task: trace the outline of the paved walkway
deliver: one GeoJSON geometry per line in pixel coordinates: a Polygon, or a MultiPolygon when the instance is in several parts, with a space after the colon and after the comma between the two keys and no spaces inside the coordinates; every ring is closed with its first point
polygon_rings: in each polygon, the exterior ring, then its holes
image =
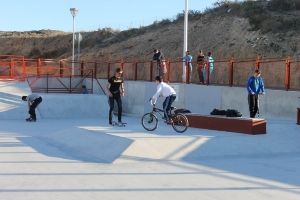
{"type": "Polygon", "coordinates": [[[139,117],[124,117],[123,121],[128,122],[127,127],[116,127],[108,126],[106,118],[78,119],[47,119],[39,120],[35,123],[29,123],[24,120],[0,120],[0,200],[13,199],[23,200],[36,199],[62,200],[81,199],[126,199],[130,200],[167,199],[199,199],[203,200],[220,199],[241,199],[245,200],[262,199],[294,200],[300,197],[300,126],[296,125],[294,121],[284,120],[284,121],[268,119],[267,126],[267,134],[254,136],[241,134],[190,128],[183,134],[178,134],[168,125],[160,123],[158,129],[152,132],[145,131],[141,125],[139,117]]]}

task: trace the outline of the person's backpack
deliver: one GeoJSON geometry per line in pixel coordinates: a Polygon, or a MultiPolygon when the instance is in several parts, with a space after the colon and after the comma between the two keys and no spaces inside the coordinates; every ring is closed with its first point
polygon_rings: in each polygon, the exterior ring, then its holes
{"type": "Polygon", "coordinates": [[[192,112],[188,110],[183,108],[184,109],[178,109],[174,111],[175,114],[182,113],[190,113],[192,112]]]}
{"type": "Polygon", "coordinates": [[[226,111],[225,110],[215,109],[209,114],[214,115],[226,115],[226,111]]]}
{"type": "Polygon", "coordinates": [[[242,116],[242,112],[241,114],[238,110],[232,109],[227,109],[226,112],[226,117],[241,117],[242,116]]]}

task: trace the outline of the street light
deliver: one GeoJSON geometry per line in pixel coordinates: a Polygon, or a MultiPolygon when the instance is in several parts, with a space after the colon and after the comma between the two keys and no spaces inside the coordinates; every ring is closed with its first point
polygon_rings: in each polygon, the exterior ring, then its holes
{"type": "Polygon", "coordinates": [[[72,51],[72,77],[74,74],[74,50],[75,40],[74,42],[75,38],[75,17],[78,11],[78,9],[76,8],[70,8],[70,11],[73,17],[73,42],[72,46],[73,44],[72,51]]]}
{"type": "MultiPolygon", "coordinates": [[[[185,53],[187,50],[188,32],[188,0],[185,0],[185,7],[184,24],[184,40],[183,51],[183,55],[185,55],[185,53]]],[[[183,62],[183,73],[182,78],[183,82],[186,82],[186,71],[185,62],[183,62]]]]}

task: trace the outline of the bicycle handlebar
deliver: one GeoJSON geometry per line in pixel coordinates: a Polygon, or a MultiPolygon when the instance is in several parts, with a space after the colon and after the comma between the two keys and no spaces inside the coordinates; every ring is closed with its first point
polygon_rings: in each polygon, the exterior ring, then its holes
{"type": "Polygon", "coordinates": [[[150,102],[152,106],[156,104],[156,100],[158,99],[149,99],[150,102]]]}

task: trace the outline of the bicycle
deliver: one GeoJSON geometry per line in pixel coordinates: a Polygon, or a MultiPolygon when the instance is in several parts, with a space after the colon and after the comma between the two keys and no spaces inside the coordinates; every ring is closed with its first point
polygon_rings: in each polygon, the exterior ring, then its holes
{"type": "MultiPolygon", "coordinates": [[[[153,109],[151,113],[147,113],[143,115],[141,122],[142,122],[142,126],[148,131],[152,131],[155,130],[158,126],[158,119],[155,113],[158,113],[161,117],[162,119],[166,120],[166,119],[162,113],[164,113],[164,111],[158,108],[156,108],[156,99],[152,99],[154,100],[150,100],[150,102],[153,107],[153,109]]],[[[172,111],[176,110],[176,107],[170,107],[170,110],[169,115],[171,120],[173,121],[171,125],[176,132],[182,133],[186,131],[189,125],[188,120],[186,116],[180,113],[172,113],[172,111]]]]}

